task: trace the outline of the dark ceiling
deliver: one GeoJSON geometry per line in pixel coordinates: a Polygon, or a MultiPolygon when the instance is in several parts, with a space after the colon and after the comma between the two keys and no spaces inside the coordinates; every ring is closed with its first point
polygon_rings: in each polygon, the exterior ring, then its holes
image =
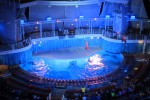
{"type": "Polygon", "coordinates": [[[35,1],[88,1],[86,0],[14,0],[17,2],[21,3],[25,3],[35,1]]]}

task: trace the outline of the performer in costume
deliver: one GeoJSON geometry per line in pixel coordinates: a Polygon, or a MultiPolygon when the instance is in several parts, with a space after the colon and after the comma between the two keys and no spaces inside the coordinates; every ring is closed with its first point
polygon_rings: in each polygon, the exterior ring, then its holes
{"type": "Polygon", "coordinates": [[[85,44],[85,49],[88,50],[89,50],[88,41],[86,41],[85,44]]]}
{"type": "Polygon", "coordinates": [[[126,44],[126,38],[124,34],[122,37],[122,42],[125,42],[126,44]]]}

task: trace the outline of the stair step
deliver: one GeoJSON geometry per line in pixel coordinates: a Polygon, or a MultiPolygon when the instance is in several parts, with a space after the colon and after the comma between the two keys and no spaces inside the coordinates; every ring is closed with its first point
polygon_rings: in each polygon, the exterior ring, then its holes
{"type": "Polygon", "coordinates": [[[66,90],[67,89],[59,89],[55,88],[55,90],[54,88],[51,94],[52,100],[61,100],[61,99],[63,96],[66,90]]]}

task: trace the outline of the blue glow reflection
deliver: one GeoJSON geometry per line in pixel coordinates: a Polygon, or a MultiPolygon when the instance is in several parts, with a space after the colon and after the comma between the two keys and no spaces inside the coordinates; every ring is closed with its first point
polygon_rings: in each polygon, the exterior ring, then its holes
{"type": "Polygon", "coordinates": [[[123,56],[120,54],[114,54],[103,51],[100,51],[90,56],[84,58],[68,59],[52,59],[37,57],[33,57],[32,60],[27,63],[23,64],[21,64],[21,67],[25,70],[31,73],[33,73],[42,77],[48,78],[63,79],[69,80],[70,79],[81,79],[98,76],[100,75],[104,75],[109,73],[117,69],[122,62],[123,60],[123,56]]]}

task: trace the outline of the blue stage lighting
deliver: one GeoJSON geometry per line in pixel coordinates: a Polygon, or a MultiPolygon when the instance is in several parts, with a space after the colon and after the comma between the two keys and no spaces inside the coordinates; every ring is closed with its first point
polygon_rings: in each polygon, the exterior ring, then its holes
{"type": "Polygon", "coordinates": [[[94,18],[94,20],[97,20],[97,18],[94,18]]]}
{"type": "Polygon", "coordinates": [[[24,24],[24,20],[20,20],[20,24],[24,24]]]}
{"type": "Polygon", "coordinates": [[[110,15],[106,15],[105,18],[110,18],[110,15]]]}
{"type": "Polygon", "coordinates": [[[51,21],[51,17],[47,17],[47,21],[51,21]]]}
{"type": "Polygon", "coordinates": [[[85,17],[83,16],[79,16],[79,19],[83,19],[85,17]]]}
{"type": "Polygon", "coordinates": [[[135,19],[135,16],[131,16],[130,19],[135,19]]]}
{"type": "Polygon", "coordinates": [[[33,43],[34,44],[36,44],[35,40],[33,43]]]}
{"type": "Polygon", "coordinates": [[[42,41],[39,41],[38,46],[41,47],[42,41]]]}

